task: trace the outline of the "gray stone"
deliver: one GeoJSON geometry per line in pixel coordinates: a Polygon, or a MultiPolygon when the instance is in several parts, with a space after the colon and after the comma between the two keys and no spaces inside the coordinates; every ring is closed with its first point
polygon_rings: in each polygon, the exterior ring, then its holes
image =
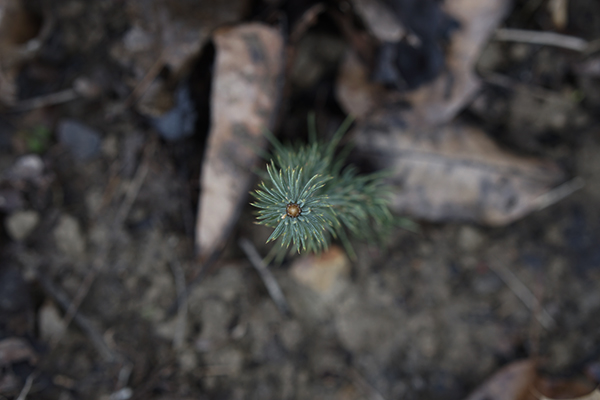
{"type": "Polygon", "coordinates": [[[473,252],[479,249],[483,243],[484,239],[480,231],[473,227],[469,226],[462,226],[458,234],[458,244],[461,249],[468,252],[473,252]]]}
{"type": "Polygon", "coordinates": [[[59,123],[57,132],[59,141],[70,150],[73,156],[77,159],[82,161],[90,159],[98,155],[101,148],[101,136],[99,132],[75,120],[65,119],[59,123]]]}
{"type": "Polygon", "coordinates": [[[61,252],[75,261],[84,254],[85,248],[85,243],[79,222],[74,217],[64,214],[60,219],[53,232],[53,234],[56,245],[61,252]]]}
{"type": "Polygon", "coordinates": [[[47,343],[57,339],[63,335],[66,329],[66,326],[62,318],[58,309],[54,303],[48,301],[43,304],[38,313],[38,324],[40,335],[43,341],[47,343]]]}
{"type": "Polygon", "coordinates": [[[5,221],[6,229],[9,235],[13,240],[20,241],[26,239],[36,227],[38,225],[40,218],[38,212],[29,210],[31,211],[22,211],[16,212],[7,217],[5,221]]]}
{"type": "Polygon", "coordinates": [[[40,156],[35,154],[28,154],[18,158],[10,170],[9,175],[10,179],[17,181],[24,180],[33,181],[40,178],[42,176],[44,168],[44,163],[40,156]]]}

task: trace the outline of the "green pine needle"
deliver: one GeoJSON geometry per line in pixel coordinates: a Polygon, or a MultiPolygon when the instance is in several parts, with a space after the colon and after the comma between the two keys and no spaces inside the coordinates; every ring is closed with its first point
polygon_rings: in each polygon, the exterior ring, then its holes
{"type": "Polygon", "coordinates": [[[258,208],[258,223],[274,228],[267,242],[278,241],[283,252],[291,247],[293,251],[321,252],[327,248],[332,237],[339,237],[350,255],[354,256],[346,231],[357,237],[379,241],[392,224],[393,219],[388,207],[390,190],[384,183],[382,174],[359,175],[354,167],[343,167],[347,153],[334,157],[335,150],[342,137],[352,122],[351,117],[346,120],[327,144],[318,142],[313,117],[309,119],[310,143],[299,147],[284,146],[269,133],[268,136],[275,150],[271,162],[267,167],[267,174],[259,185],[259,189],[252,193],[256,200],[252,205],[258,208]]]}

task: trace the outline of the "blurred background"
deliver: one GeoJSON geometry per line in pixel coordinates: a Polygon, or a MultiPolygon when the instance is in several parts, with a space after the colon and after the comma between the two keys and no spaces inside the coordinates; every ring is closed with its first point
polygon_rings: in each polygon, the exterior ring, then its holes
{"type": "Polygon", "coordinates": [[[0,399],[340,399],[461,399],[516,400],[591,396],[600,379],[600,7],[598,0],[220,0],[0,0],[0,399]],[[342,142],[353,147],[348,161],[364,172],[386,170],[393,190],[390,202],[398,226],[382,241],[352,242],[356,257],[349,257],[336,241],[323,255],[298,254],[266,269],[259,262],[268,252],[270,229],[257,225],[249,197],[268,158],[267,129],[286,144],[307,141],[307,116],[314,111],[321,141],[327,141],[349,114],[356,119],[342,142]]]}

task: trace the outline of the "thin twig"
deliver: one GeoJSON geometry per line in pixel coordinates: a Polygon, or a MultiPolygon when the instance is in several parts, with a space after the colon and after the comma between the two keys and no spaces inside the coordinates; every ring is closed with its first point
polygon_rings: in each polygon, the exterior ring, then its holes
{"type": "MultiPolygon", "coordinates": [[[[92,262],[92,266],[86,275],[78,290],[72,303],[70,303],[64,318],[64,325],[67,327],[76,314],[87,294],[98,273],[103,269],[106,264],[110,246],[108,242],[104,242],[92,262]]],[[[123,202],[118,210],[114,219],[110,227],[110,231],[113,232],[121,225],[127,216],[136,198],[149,170],[149,159],[154,149],[155,142],[153,140],[150,145],[146,148],[145,154],[141,164],[138,168],[137,172],[126,193],[123,202]]]]}
{"type": "MultiPolygon", "coordinates": [[[[122,357],[118,354],[108,347],[102,335],[96,330],[88,319],[80,313],[75,313],[72,319],[75,323],[90,339],[92,343],[101,356],[108,362],[117,361],[122,357]]],[[[37,272],[37,278],[45,292],[53,298],[59,306],[65,310],[70,309],[71,303],[66,293],[53,284],[49,278],[39,270],[37,272]]]]}
{"type": "Polygon", "coordinates": [[[580,52],[586,51],[588,47],[588,43],[586,40],[576,37],[550,32],[502,28],[495,31],[494,39],[500,41],[507,41],[552,46],[580,52]]]}
{"type": "Polygon", "coordinates": [[[184,299],[188,297],[195,287],[202,283],[203,279],[212,271],[221,255],[222,251],[222,248],[216,248],[205,261],[197,263],[198,267],[195,266],[191,268],[193,272],[192,273],[188,280],[189,282],[186,287],[183,297],[177,297],[167,310],[166,315],[169,319],[178,311],[179,305],[184,299]]]}
{"type": "Polygon", "coordinates": [[[155,141],[152,141],[150,145],[147,147],[144,158],[136,173],[125,194],[125,197],[115,217],[113,224],[115,226],[121,225],[129,213],[149,172],[149,159],[154,150],[155,141]]]}
{"type": "Polygon", "coordinates": [[[289,110],[289,101],[291,90],[292,90],[290,77],[296,60],[298,43],[305,32],[318,21],[318,16],[326,10],[322,3],[317,3],[304,12],[300,18],[291,29],[291,33],[281,55],[284,63],[284,70],[278,84],[278,96],[277,109],[274,111],[272,120],[268,127],[275,133],[283,125],[284,117],[289,110]]]}
{"type": "Polygon", "coordinates": [[[239,240],[239,244],[253,266],[258,272],[266,287],[271,297],[282,314],[286,316],[291,315],[289,307],[281,289],[274,276],[264,263],[260,255],[252,243],[247,239],[243,238],[239,240]]]}
{"type": "Polygon", "coordinates": [[[110,112],[107,116],[108,119],[112,119],[133,105],[145,94],[160,72],[164,65],[164,55],[161,53],[154,63],[138,83],[122,104],[121,104],[110,112]]]}
{"type": "Polygon", "coordinates": [[[540,86],[532,85],[523,83],[508,76],[489,71],[481,70],[479,72],[485,82],[496,86],[511,90],[523,92],[530,94],[532,96],[541,100],[547,100],[550,96],[554,99],[558,99],[566,104],[572,104],[572,101],[565,97],[560,97],[559,93],[547,89],[540,86]]]}
{"type": "Polygon", "coordinates": [[[184,274],[183,269],[178,260],[174,260],[173,262],[169,263],[174,277],[178,300],[179,302],[179,306],[175,328],[175,332],[173,340],[173,346],[175,350],[181,350],[185,343],[185,339],[187,320],[188,297],[185,293],[186,289],[185,275],[184,274]]]}
{"type": "Polygon", "coordinates": [[[524,304],[531,311],[532,311],[542,326],[546,329],[550,329],[556,325],[555,321],[552,317],[541,305],[539,300],[533,293],[511,270],[506,267],[489,263],[489,267],[497,274],[508,287],[524,304]]]}
{"type": "Polygon", "coordinates": [[[21,101],[10,110],[12,112],[19,112],[28,111],[52,105],[60,104],[75,100],[80,97],[80,95],[75,88],[70,88],[61,91],[21,101]]]}
{"type": "Polygon", "coordinates": [[[29,374],[21,391],[19,395],[16,400],[25,400],[28,394],[31,389],[36,374],[35,372],[30,374],[29,374]]]}
{"type": "Polygon", "coordinates": [[[140,98],[141,98],[148,88],[158,75],[165,64],[164,59],[164,55],[161,53],[154,63],[143,78],[139,82],[124,103],[125,107],[128,107],[132,105],[140,98]]]}
{"type": "Polygon", "coordinates": [[[534,202],[536,210],[541,210],[546,208],[549,206],[554,204],[575,192],[585,186],[585,181],[580,177],[575,177],[574,179],[570,180],[559,186],[536,198],[534,202]]]}
{"type": "Polygon", "coordinates": [[[386,400],[384,396],[355,368],[353,366],[350,371],[351,373],[352,380],[359,389],[364,392],[369,399],[374,400],[386,400]]]}
{"type": "Polygon", "coordinates": [[[320,14],[324,12],[326,9],[323,3],[317,3],[304,12],[300,18],[296,23],[290,35],[290,44],[296,45],[309,28],[315,24],[320,14]]]}

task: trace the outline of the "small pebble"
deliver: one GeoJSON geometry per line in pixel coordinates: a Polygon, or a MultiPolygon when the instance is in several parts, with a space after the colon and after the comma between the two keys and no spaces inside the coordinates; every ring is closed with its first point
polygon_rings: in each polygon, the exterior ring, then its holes
{"type": "Polygon", "coordinates": [[[29,154],[18,158],[10,170],[9,174],[10,180],[25,180],[30,181],[34,180],[38,178],[42,175],[44,168],[44,163],[40,156],[35,154],[29,154]]]}
{"type": "Polygon", "coordinates": [[[79,223],[74,217],[64,214],[60,219],[53,232],[53,234],[56,245],[60,251],[69,257],[75,260],[83,255],[85,248],[85,243],[79,223]]]}
{"type": "Polygon", "coordinates": [[[62,317],[58,309],[54,303],[47,301],[42,306],[38,312],[38,327],[40,334],[40,336],[44,342],[48,343],[57,339],[62,336],[66,329],[66,326],[62,317]]]}
{"type": "Polygon", "coordinates": [[[8,233],[11,238],[16,241],[21,241],[27,238],[38,225],[40,218],[38,212],[29,210],[30,211],[18,211],[8,216],[5,221],[5,226],[8,233]]]}
{"type": "Polygon", "coordinates": [[[80,161],[84,161],[93,158],[99,154],[101,147],[101,136],[99,132],[75,120],[65,119],[58,126],[58,136],[60,143],[70,150],[73,156],[80,161]]]}
{"type": "Polygon", "coordinates": [[[462,226],[458,234],[458,244],[461,249],[468,252],[473,252],[477,250],[483,243],[484,239],[480,231],[470,226],[462,226]]]}

